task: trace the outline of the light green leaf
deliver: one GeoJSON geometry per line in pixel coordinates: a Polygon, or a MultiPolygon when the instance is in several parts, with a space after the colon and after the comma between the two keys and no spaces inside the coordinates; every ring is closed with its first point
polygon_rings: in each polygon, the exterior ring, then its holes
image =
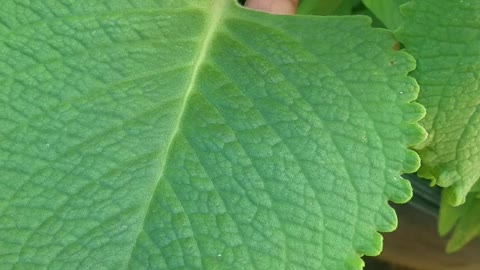
{"type": "Polygon", "coordinates": [[[418,146],[418,151],[422,159],[422,166],[418,174],[425,178],[433,179],[436,184],[443,187],[447,187],[445,198],[453,205],[458,205],[464,202],[467,194],[480,177],[480,123],[480,45],[479,41],[480,33],[480,0],[424,0],[411,2],[402,10],[407,16],[405,26],[396,34],[400,41],[404,43],[406,50],[416,58],[418,62],[417,68],[412,74],[417,80],[420,85],[421,89],[418,101],[427,108],[427,117],[421,121],[429,134],[428,139],[422,144],[418,146]]]}
{"type": "Polygon", "coordinates": [[[369,8],[373,12],[377,18],[381,20],[385,26],[389,29],[395,30],[402,25],[404,19],[400,12],[400,6],[410,1],[408,0],[362,0],[365,6],[369,8]]]}
{"type": "Polygon", "coordinates": [[[414,172],[419,166],[418,156],[406,146],[420,142],[424,135],[417,122],[425,110],[412,101],[417,97],[417,82],[405,75],[414,68],[414,60],[404,52],[395,52],[390,49],[395,41],[389,32],[371,28],[367,17],[327,17],[275,16],[243,9],[233,1],[214,0],[110,1],[37,1],[5,0],[0,11],[0,139],[2,143],[0,154],[0,269],[361,269],[361,255],[377,255],[381,250],[382,238],[379,233],[393,230],[397,224],[396,215],[386,201],[401,203],[411,198],[410,184],[398,176],[403,172],[414,172]]]}
{"type": "Polygon", "coordinates": [[[456,207],[449,205],[446,199],[442,199],[442,203],[440,211],[439,222],[439,233],[444,236],[453,230],[453,233],[447,245],[446,251],[450,253],[457,251],[471,240],[480,235],[480,199],[477,193],[469,193],[464,204],[456,207]]]}

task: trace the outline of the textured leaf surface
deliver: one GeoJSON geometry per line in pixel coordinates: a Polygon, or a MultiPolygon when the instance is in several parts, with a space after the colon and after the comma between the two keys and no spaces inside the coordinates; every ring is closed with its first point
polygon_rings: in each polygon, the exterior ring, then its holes
{"type": "Polygon", "coordinates": [[[407,16],[405,25],[398,33],[398,38],[404,43],[406,50],[416,58],[418,62],[417,68],[412,74],[417,80],[420,85],[421,89],[418,101],[426,107],[427,115],[422,121],[429,135],[426,141],[417,148],[422,160],[422,166],[419,172],[420,176],[431,179],[440,186],[447,187],[445,198],[454,206],[463,203],[468,192],[480,177],[480,109],[480,1],[474,0],[423,0],[410,3],[402,10],[407,16]]]}
{"type": "Polygon", "coordinates": [[[421,140],[424,134],[416,122],[424,114],[423,107],[410,102],[418,95],[416,82],[405,75],[414,68],[414,61],[406,53],[390,51],[394,40],[388,32],[370,28],[367,17],[289,17],[268,15],[243,9],[231,1],[98,1],[36,1],[6,0],[0,10],[0,137],[2,142],[0,156],[0,269],[360,269],[360,254],[375,255],[381,250],[382,240],[377,231],[392,231],[397,224],[396,216],[386,201],[405,202],[412,196],[409,183],[399,177],[401,172],[414,172],[420,164],[417,155],[405,147],[421,140]]]}

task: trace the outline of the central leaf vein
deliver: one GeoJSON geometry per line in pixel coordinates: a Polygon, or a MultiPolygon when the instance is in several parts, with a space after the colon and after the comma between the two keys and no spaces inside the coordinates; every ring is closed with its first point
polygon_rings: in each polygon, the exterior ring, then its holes
{"type": "MultiPolygon", "coordinates": [[[[197,80],[200,74],[202,66],[205,62],[211,48],[211,44],[214,39],[222,19],[222,15],[227,7],[228,1],[212,1],[210,4],[210,9],[207,11],[201,11],[208,14],[207,23],[204,33],[203,32],[204,37],[198,48],[198,52],[196,56],[192,70],[190,79],[187,83],[183,97],[179,107],[175,121],[175,125],[173,128],[166,147],[165,153],[161,160],[160,172],[152,189],[151,194],[146,203],[143,210],[144,211],[143,216],[136,239],[137,242],[144,227],[144,224],[157,187],[163,176],[166,169],[170,152],[180,131],[183,118],[187,109],[189,99],[195,90],[197,80]]],[[[130,253],[130,257],[127,261],[124,267],[128,267],[130,261],[137,243],[135,242],[130,253]]]]}

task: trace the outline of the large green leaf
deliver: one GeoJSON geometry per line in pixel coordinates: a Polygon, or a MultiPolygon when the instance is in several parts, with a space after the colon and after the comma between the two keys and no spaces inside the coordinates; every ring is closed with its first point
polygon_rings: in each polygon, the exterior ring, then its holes
{"type": "Polygon", "coordinates": [[[467,194],[480,177],[480,97],[480,45],[479,41],[480,33],[480,0],[423,0],[411,2],[404,7],[403,11],[407,16],[405,25],[398,33],[398,38],[404,43],[406,50],[416,58],[418,62],[417,68],[412,74],[417,80],[420,85],[421,89],[418,101],[427,108],[427,116],[422,121],[429,135],[425,143],[418,146],[418,151],[422,159],[422,166],[419,172],[420,176],[431,179],[440,186],[447,187],[445,198],[453,205],[458,205],[464,202],[467,194]]]}
{"type": "Polygon", "coordinates": [[[381,251],[382,239],[378,231],[392,231],[397,225],[396,215],[386,201],[405,202],[412,196],[409,184],[398,175],[403,172],[413,172],[419,167],[419,158],[406,146],[419,142],[424,134],[416,121],[424,115],[423,107],[411,102],[417,95],[417,83],[405,75],[414,68],[414,61],[408,54],[390,50],[394,40],[389,32],[370,28],[367,17],[313,17],[273,16],[243,9],[233,1],[123,0],[47,1],[5,0],[0,11],[0,113],[1,138],[0,165],[0,269],[360,269],[362,254],[375,255],[381,251]]]}

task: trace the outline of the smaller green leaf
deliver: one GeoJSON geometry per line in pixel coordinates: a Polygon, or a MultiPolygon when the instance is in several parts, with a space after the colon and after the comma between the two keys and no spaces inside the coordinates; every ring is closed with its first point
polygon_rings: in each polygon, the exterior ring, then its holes
{"type": "Polygon", "coordinates": [[[414,0],[400,7],[402,12],[406,16],[404,25],[396,31],[396,38],[403,43],[406,51],[417,59],[417,69],[410,74],[419,82],[421,90],[417,101],[426,107],[427,113],[421,123],[429,135],[425,142],[415,147],[421,158],[423,164],[418,172],[419,177],[430,179],[437,185],[446,188],[444,199],[454,206],[464,203],[465,198],[475,184],[480,178],[480,138],[479,134],[480,124],[480,45],[479,41],[480,33],[480,0],[426,0],[418,1],[414,0]]]}
{"type": "Polygon", "coordinates": [[[442,200],[439,221],[439,228],[438,228],[440,235],[444,236],[453,230],[453,234],[447,244],[446,251],[450,253],[457,251],[474,238],[480,235],[480,211],[480,200],[479,193],[470,193],[467,197],[466,201],[463,205],[456,207],[451,206],[445,198],[446,194],[445,190],[442,195],[442,200]]]}
{"type": "Polygon", "coordinates": [[[352,12],[352,7],[359,3],[359,0],[301,0],[297,10],[297,14],[312,15],[350,15],[352,12]]]}
{"type": "Polygon", "coordinates": [[[398,28],[403,22],[403,17],[400,12],[400,6],[408,2],[408,0],[362,0],[365,6],[369,8],[378,19],[380,19],[387,28],[393,30],[398,28]]]}

